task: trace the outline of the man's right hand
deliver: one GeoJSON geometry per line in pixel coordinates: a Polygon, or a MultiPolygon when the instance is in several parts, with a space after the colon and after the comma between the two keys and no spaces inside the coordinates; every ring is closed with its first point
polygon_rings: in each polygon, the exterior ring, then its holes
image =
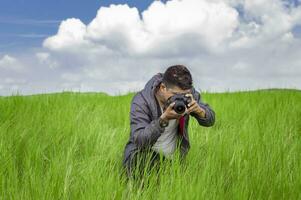
{"type": "Polygon", "coordinates": [[[173,108],[173,107],[175,104],[175,102],[173,102],[173,104],[172,102],[162,114],[161,117],[164,120],[168,120],[168,121],[172,119],[178,119],[186,113],[187,108],[185,108],[185,112],[181,113],[183,114],[178,114],[173,108]]]}

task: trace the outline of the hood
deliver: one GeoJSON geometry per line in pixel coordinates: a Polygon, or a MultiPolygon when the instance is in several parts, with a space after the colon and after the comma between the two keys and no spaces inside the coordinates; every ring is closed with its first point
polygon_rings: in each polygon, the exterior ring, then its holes
{"type": "Polygon", "coordinates": [[[157,104],[154,93],[156,88],[162,81],[163,77],[163,73],[158,73],[152,77],[145,85],[144,89],[141,92],[142,95],[149,106],[152,113],[152,115],[154,118],[158,118],[161,114],[161,110],[159,109],[157,109],[157,104]]]}

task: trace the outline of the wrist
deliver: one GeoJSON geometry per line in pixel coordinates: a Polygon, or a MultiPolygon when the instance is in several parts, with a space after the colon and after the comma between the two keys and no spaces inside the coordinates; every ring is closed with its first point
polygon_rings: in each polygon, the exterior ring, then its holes
{"type": "Polygon", "coordinates": [[[165,121],[169,121],[167,117],[166,118],[166,114],[165,116],[164,113],[160,116],[160,120],[161,119],[165,121]]]}
{"type": "Polygon", "coordinates": [[[164,128],[168,126],[169,122],[169,120],[164,116],[166,115],[161,115],[159,119],[159,123],[161,128],[164,128]]]}
{"type": "Polygon", "coordinates": [[[200,107],[199,108],[196,114],[200,116],[201,118],[205,118],[206,117],[206,113],[204,109],[200,107]]]}

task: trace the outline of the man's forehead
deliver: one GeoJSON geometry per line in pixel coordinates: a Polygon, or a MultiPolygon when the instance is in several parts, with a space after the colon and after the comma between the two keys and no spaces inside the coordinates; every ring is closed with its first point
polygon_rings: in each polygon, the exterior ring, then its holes
{"type": "Polygon", "coordinates": [[[174,88],[169,90],[171,91],[171,92],[175,94],[186,94],[191,92],[191,89],[183,90],[179,88],[174,88]]]}

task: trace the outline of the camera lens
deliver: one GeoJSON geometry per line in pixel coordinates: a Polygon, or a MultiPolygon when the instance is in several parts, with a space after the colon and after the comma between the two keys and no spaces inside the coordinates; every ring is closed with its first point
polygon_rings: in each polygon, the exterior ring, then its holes
{"type": "Polygon", "coordinates": [[[174,107],[175,112],[179,113],[177,114],[183,114],[181,113],[185,112],[185,104],[182,102],[176,102],[175,106],[174,107]]]}

